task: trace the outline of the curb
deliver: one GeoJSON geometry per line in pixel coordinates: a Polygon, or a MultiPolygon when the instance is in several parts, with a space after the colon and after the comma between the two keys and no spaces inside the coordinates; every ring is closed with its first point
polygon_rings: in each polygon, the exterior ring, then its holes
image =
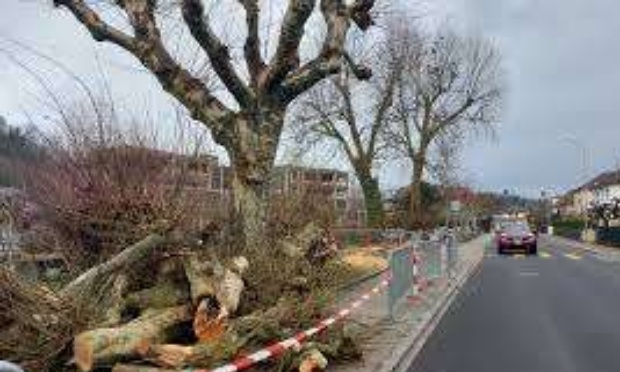
{"type": "Polygon", "coordinates": [[[352,280],[351,282],[344,284],[337,288],[337,292],[342,292],[350,290],[363,284],[371,280],[379,277],[383,274],[385,274],[389,271],[389,267],[388,269],[378,270],[361,276],[352,280]]]}
{"type": "Polygon", "coordinates": [[[471,277],[480,270],[484,256],[483,254],[480,258],[471,263],[462,276],[454,283],[450,283],[447,290],[440,298],[420,323],[416,325],[415,330],[412,334],[411,342],[407,342],[403,347],[396,349],[395,356],[391,361],[386,361],[380,366],[379,371],[384,372],[395,372],[406,371],[412,362],[413,362],[428,338],[432,333],[445,313],[453,302],[455,298],[460,292],[460,290],[471,277]]]}

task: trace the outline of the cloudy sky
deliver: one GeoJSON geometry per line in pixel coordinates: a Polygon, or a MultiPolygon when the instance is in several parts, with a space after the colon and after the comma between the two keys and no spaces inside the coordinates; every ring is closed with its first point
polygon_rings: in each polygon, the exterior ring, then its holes
{"type": "MultiPolygon", "coordinates": [[[[620,165],[620,103],[618,99],[620,87],[620,3],[616,0],[434,0],[421,8],[424,17],[449,22],[468,32],[481,34],[495,39],[503,54],[508,86],[505,111],[496,139],[472,139],[463,157],[463,177],[479,189],[496,190],[508,189],[519,194],[538,195],[542,189],[558,192],[571,188],[588,176],[620,165]]],[[[153,78],[139,68],[133,60],[113,47],[96,45],[66,12],[53,9],[46,0],[4,0],[0,18],[0,113],[13,122],[23,121],[23,112],[37,110],[40,105],[41,88],[6,56],[7,51],[39,72],[51,77],[53,85],[58,91],[71,86],[60,74],[50,74],[50,64],[43,64],[12,41],[17,41],[49,55],[83,75],[94,71],[109,78],[116,96],[121,97],[124,104],[134,109],[143,107],[157,110],[169,107],[171,101],[161,93],[153,78]]],[[[396,166],[388,174],[385,184],[391,187],[406,182],[406,172],[396,166]]]]}

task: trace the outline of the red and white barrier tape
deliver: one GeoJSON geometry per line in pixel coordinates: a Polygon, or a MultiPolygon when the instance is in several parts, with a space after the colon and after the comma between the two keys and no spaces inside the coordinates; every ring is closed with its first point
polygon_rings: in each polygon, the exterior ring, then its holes
{"type": "Polygon", "coordinates": [[[366,302],[375,295],[379,294],[389,283],[392,277],[386,276],[379,284],[342,309],[332,316],[319,322],[316,326],[301,332],[292,337],[274,344],[268,347],[238,359],[229,364],[211,370],[203,369],[185,369],[184,372],[235,372],[247,369],[258,363],[280,355],[286,351],[292,349],[299,348],[304,341],[313,336],[319,333],[336,323],[347,317],[355,310],[359,308],[366,302]]]}

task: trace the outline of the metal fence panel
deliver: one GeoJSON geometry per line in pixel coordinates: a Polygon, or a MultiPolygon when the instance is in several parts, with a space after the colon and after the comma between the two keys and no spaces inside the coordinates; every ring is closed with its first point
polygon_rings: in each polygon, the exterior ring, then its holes
{"type": "Polygon", "coordinates": [[[414,245],[412,240],[403,246],[391,252],[389,258],[391,280],[388,289],[388,307],[389,313],[392,317],[397,304],[404,296],[412,292],[413,277],[412,262],[413,259],[414,245]]]}
{"type": "Polygon", "coordinates": [[[443,246],[439,240],[432,239],[434,240],[422,241],[419,244],[419,252],[421,259],[420,268],[422,277],[427,280],[438,278],[442,276],[442,252],[443,246]]]}
{"type": "Polygon", "coordinates": [[[402,246],[390,252],[389,260],[391,279],[388,289],[388,308],[389,314],[393,318],[397,306],[404,297],[417,294],[414,288],[414,283],[418,279],[425,283],[431,283],[438,279],[451,279],[458,260],[458,249],[455,237],[451,231],[441,230],[425,236],[426,239],[422,239],[422,234],[411,234],[408,242],[402,246]],[[413,266],[414,256],[420,258],[417,262],[417,278],[414,278],[414,271],[413,266]]]}

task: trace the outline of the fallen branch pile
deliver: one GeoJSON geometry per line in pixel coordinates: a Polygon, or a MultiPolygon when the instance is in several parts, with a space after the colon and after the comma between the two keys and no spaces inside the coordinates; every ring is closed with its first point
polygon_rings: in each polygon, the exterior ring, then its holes
{"type": "MultiPolygon", "coordinates": [[[[209,368],[284,337],[320,318],[326,303],[321,293],[312,288],[312,267],[318,262],[323,266],[334,250],[316,228],[307,228],[299,235],[282,244],[272,257],[279,257],[285,263],[283,267],[266,268],[268,260],[264,258],[250,261],[244,256],[218,258],[212,249],[181,243],[165,236],[154,234],[127,248],[109,260],[88,270],[57,292],[53,292],[42,286],[27,282],[8,269],[0,267],[0,347],[0,357],[20,363],[29,371],[70,371],[159,372],[189,367],[209,368]],[[278,297],[260,298],[262,285],[270,287],[278,297]],[[279,270],[284,274],[275,282],[275,270],[279,270]]],[[[340,327],[297,356],[280,361],[282,369],[316,367],[324,364],[321,355],[359,355],[340,327]]]]}

